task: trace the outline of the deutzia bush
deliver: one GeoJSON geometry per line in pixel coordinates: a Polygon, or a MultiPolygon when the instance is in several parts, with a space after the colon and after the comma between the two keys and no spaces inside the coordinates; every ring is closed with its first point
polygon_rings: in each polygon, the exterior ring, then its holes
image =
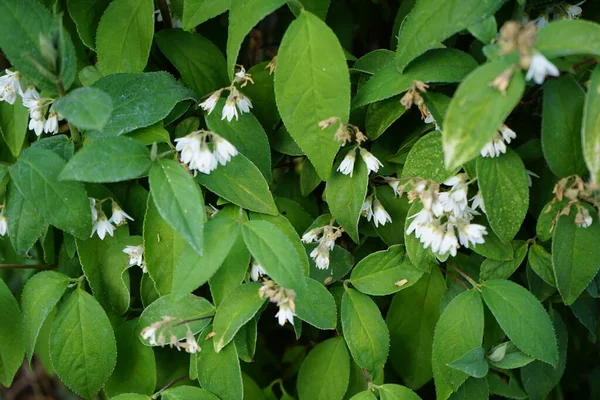
{"type": "Polygon", "coordinates": [[[598,397],[599,360],[597,346],[600,288],[600,1],[543,0],[0,0],[0,399],[67,398],[134,400],[332,400],[585,399],[598,397]]]}

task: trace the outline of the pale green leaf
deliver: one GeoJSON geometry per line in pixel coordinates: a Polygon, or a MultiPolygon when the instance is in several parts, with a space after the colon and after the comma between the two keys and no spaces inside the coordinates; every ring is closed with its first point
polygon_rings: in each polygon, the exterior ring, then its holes
{"type": "Polygon", "coordinates": [[[190,30],[196,26],[214,17],[227,11],[231,3],[231,0],[183,0],[183,13],[182,22],[184,30],[190,30]]]}
{"type": "Polygon", "coordinates": [[[470,376],[477,378],[482,378],[486,376],[489,370],[489,366],[485,358],[485,349],[481,347],[477,347],[467,352],[456,360],[448,363],[448,366],[456,370],[464,372],[470,376]]]}
{"type": "Polygon", "coordinates": [[[600,183],[600,67],[596,67],[589,82],[585,105],[582,129],[582,133],[583,155],[593,180],[600,183]]]}
{"type": "Polygon", "coordinates": [[[196,361],[200,386],[214,394],[221,400],[238,400],[242,398],[243,388],[240,364],[235,345],[230,345],[225,347],[218,353],[215,352],[213,343],[209,340],[203,340],[199,341],[202,350],[197,356],[196,361]]]}
{"type": "Polygon", "coordinates": [[[539,33],[535,44],[535,48],[540,51],[547,57],[558,57],[577,54],[581,54],[600,55],[600,25],[594,22],[585,20],[572,20],[560,19],[549,24],[542,29],[539,33]]]}
{"type": "Polygon", "coordinates": [[[63,116],[71,123],[80,129],[89,130],[102,130],[110,118],[113,107],[112,100],[109,95],[98,89],[92,88],[79,88],[74,90],[67,95],[56,100],[53,105],[56,112],[63,116]]]}
{"type": "Polygon", "coordinates": [[[2,279],[0,279],[0,317],[2,322],[0,325],[0,356],[0,384],[8,388],[12,386],[13,378],[23,362],[24,354],[27,345],[23,335],[29,330],[24,324],[23,318],[17,302],[11,292],[2,279]]]}
{"type": "Polygon", "coordinates": [[[379,394],[381,400],[419,400],[421,399],[418,395],[408,388],[400,385],[394,384],[386,384],[379,387],[379,394]]]}
{"type": "Polygon", "coordinates": [[[102,16],[102,15],[110,3],[110,0],[67,0],[67,5],[68,11],[75,24],[82,43],[94,51],[96,44],[96,36],[98,25],[102,16]]]}
{"type": "Polygon", "coordinates": [[[402,173],[402,178],[414,178],[429,179],[441,183],[458,172],[458,167],[451,170],[446,169],[444,163],[444,152],[442,146],[442,136],[439,132],[435,131],[423,136],[414,144],[407,157],[402,173]]]}
{"type": "Polygon", "coordinates": [[[335,329],[337,324],[337,308],[333,297],[325,287],[314,279],[309,278],[305,278],[306,283],[306,287],[301,289],[296,292],[295,311],[297,317],[302,320],[319,329],[324,330],[335,329]]]}
{"type": "Polygon", "coordinates": [[[26,254],[33,247],[35,243],[46,231],[48,225],[44,219],[36,210],[31,201],[25,199],[12,180],[8,187],[8,192],[6,200],[6,217],[8,225],[8,233],[12,246],[17,254],[26,254]]]}
{"type": "Polygon", "coordinates": [[[187,386],[179,386],[177,387],[173,387],[168,389],[162,394],[161,399],[166,400],[219,400],[216,396],[206,390],[197,387],[187,386]]]}
{"type": "Polygon", "coordinates": [[[21,99],[18,96],[13,106],[4,101],[0,102],[0,131],[3,140],[9,148],[11,153],[14,157],[18,157],[24,143],[27,132],[29,116],[28,109],[22,105],[21,99]]]}

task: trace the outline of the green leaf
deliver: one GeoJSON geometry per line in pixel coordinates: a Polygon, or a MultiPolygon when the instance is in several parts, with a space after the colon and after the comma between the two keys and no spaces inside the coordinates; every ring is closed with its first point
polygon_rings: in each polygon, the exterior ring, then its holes
{"type": "Polygon", "coordinates": [[[497,61],[480,66],[462,81],[450,102],[443,124],[443,144],[445,156],[445,164],[450,169],[455,168],[477,157],[484,146],[492,139],[513,109],[518,103],[525,89],[525,81],[523,75],[520,71],[515,71],[505,95],[491,85],[493,80],[511,66],[510,61],[497,61]]]}
{"type": "Polygon", "coordinates": [[[27,357],[30,362],[33,356],[34,349],[42,326],[47,317],[54,308],[66,290],[70,282],[70,278],[60,273],[52,271],[43,271],[30,278],[25,285],[21,297],[21,305],[23,312],[23,316],[25,340],[25,350],[27,357]]]}
{"type": "Polygon", "coordinates": [[[350,400],[377,400],[377,397],[370,391],[362,391],[351,397],[350,400]]]}
{"type": "Polygon", "coordinates": [[[143,71],[148,60],[154,32],[154,5],[152,0],[116,0],[111,2],[107,9],[103,13],[98,26],[96,41],[96,49],[98,57],[98,66],[103,75],[127,72],[139,72],[143,71]]]}
{"type": "Polygon", "coordinates": [[[304,360],[299,370],[297,382],[298,398],[301,400],[342,400],[348,386],[350,370],[350,360],[346,346],[342,337],[335,337],[317,344],[308,354],[304,360]]]}
{"type": "Polygon", "coordinates": [[[576,226],[575,220],[576,210],[574,206],[569,215],[560,216],[556,225],[552,242],[552,262],[557,288],[565,304],[570,305],[575,301],[594,277],[600,268],[598,261],[600,257],[600,225],[597,211],[589,207],[583,206],[588,210],[593,219],[592,225],[586,228],[576,226]]]}
{"type": "Polygon", "coordinates": [[[137,129],[133,131],[128,133],[127,136],[132,138],[140,142],[145,145],[151,145],[154,143],[170,143],[171,139],[169,133],[163,126],[163,122],[159,122],[144,128],[137,129]]]}
{"type": "Polygon", "coordinates": [[[214,342],[215,351],[218,353],[227,345],[231,342],[240,328],[253,318],[267,299],[259,297],[259,289],[263,286],[260,282],[243,284],[228,293],[217,309],[214,318],[213,329],[216,334],[214,337],[214,342]]]}
{"type": "Polygon", "coordinates": [[[306,284],[306,288],[298,290],[295,302],[295,313],[298,318],[321,330],[335,329],[337,324],[337,311],[335,301],[333,297],[323,285],[315,280],[310,278],[305,278],[306,284]]]}
{"type": "Polygon", "coordinates": [[[77,182],[67,182],[59,181],[58,177],[66,162],[52,151],[36,147],[30,147],[21,153],[17,162],[10,167],[10,175],[24,198],[31,202],[36,211],[47,221],[54,226],[79,238],[87,238],[91,231],[91,212],[88,197],[82,185],[77,182]]]}
{"type": "Polygon", "coordinates": [[[50,137],[46,138],[36,141],[31,144],[31,147],[35,147],[50,150],[58,155],[67,162],[73,157],[74,153],[74,145],[71,139],[64,135],[57,135],[50,137]]]}
{"type": "Polygon", "coordinates": [[[134,393],[125,393],[121,394],[111,398],[110,400],[152,400],[151,397],[145,395],[134,393]]]}
{"type": "Polygon", "coordinates": [[[220,50],[211,41],[200,35],[176,29],[160,30],[155,37],[156,42],[160,50],[179,71],[184,82],[190,88],[200,97],[228,85],[225,59],[220,50]]]}
{"type": "Polygon", "coordinates": [[[69,14],[76,26],[80,38],[83,44],[95,51],[97,29],[102,15],[110,3],[110,0],[67,0],[67,6],[69,14]]]}
{"type": "Polygon", "coordinates": [[[397,120],[406,112],[406,108],[402,105],[397,97],[392,97],[382,101],[370,104],[366,111],[365,120],[365,127],[366,133],[370,140],[375,140],[380,136],[397,120]]]}
{"type": "Polygon", "coordinates": [[[473,251],[478,254],[491,259],[501,261],[508,261],[514,259],[514,251],[511,242],[500,239],[489,226],[487,219],[483,218],[478,218],[473,221],[484,226],[485,226],[488,233],[485,236],[485,242],[481,244],[477,244],[473,246],[473,251]]]}
{"type": "Polygon", "coordinates": [[[546,251],[543,247],[537,244],[533,244],[530,248],[528,254],[528,264],[537,275],[549,285],[555,287],[556,285],[552,260],[552,255],[546,251]]]}
{"type": "Polygon", "coordinates": [[[465,291],[454,298],[444,309],[436,326],[433,339],[432,360],[433,372],[438,399],[448,399],[452,392],[457,390],[469,376],[465,373],[448,367],[449,363],[464,355],[468,351],[482,345],[484,326],[484,316],[483,307],[479,293],[475,291],[465,291]]]}
{"type": "Polygon", "coordinates": [[[286,3],[286,0],[238,0],[231,1],[229,13],[229,20],[227,40],[227,71],[230,77],[233,77],[234,69],[243,40],[253,27],[259,23],[264,18],[286,3]]]}
{"type": "Polygon", "coordinates": [[[389,346],[389,333],[386,325],[376,304],[367,296],[353,289],[347,289],[343,296],[341,306],[341,318],[344,337],[347,343],[353,358],[360,367],[366,369],[371,375],[384,366],[388,356],[389,346]]]}
{"type": "MultiPolygon", "coordinates": [[[[390,246],[396,244],[404,243],[405,223],[409,210],[411,206],[408,202],[407,197],[396,197],[392,188],[387,185],[383,186],[378,186],[376,189],[376,196],[390,216],[392,220],[384,225],[380,225],[374,229],[385,243],[390,246]]],[[[420,265],[415,264],[418,268],[422,269],[420,265]]]]}
{"type": "Polygon", "coordinates": [[[500,261],[488,258],[481,263],[480,275],[480,279],[484,280],[499,279],[508,279],[518,268],[522,263],[528,251],[528,242],[518,240],[511,243],[514,251],[514,259],[506,261],[500,261]]]}
{"type": "Polygon", "coordinates": [[[184,30],[188,31],[195,27],[212,18],[227,11],[231,5],[231,0],[184,0],[183,5],[183,11],[182,24],[184,30]]]}
{"type": "Polygon", "coordinates": [[[556,369],[548,364],[537,360],[527,365],[521,369],[521,379],[524,387],[528,395],[531,400],[544,400],[552,390],[559,382],[565,370],[567,354],[568,336],[567,327],[558,313],[554,310],[551,314],[551,318],[555,327],[558,341],[559,359],[556,369]]]}
{"type": "Polygon", "coordinates": [[[154,393],[157,377],[155,358],[153,350],[140,342],[138,338],[140,334],[138,330],[137,320],[130,320],[119,326],[115,331],[115,335],[117,344],[117,362],[114,370],[111,376],[104,386],[104,390],[108,396],[115,396],[119,394],[130,392],[140,393],[150,396],[154,393]]]}
{"type": "Polygon", "coordinates": [[[394,62],[395,56],[395,52],[385,49],[376,49],[366,54],[356,61],[352,67],[352,71],[358,71],[363,73],[372,75],[373,74],[385,66],[390,64],[394,62]]]}
{"type": "Polygon", "coordinates": [[[489,364],[494,367],[504,369],[513,369],[520,368],[534,361],[534,359],[523,353],[511,342],[505,342],[491,349],[487,357],[489,364]],[[494,356],[498,350],[500,353],[501,357],[495,358],[494,356]]]}
{"type": "MultiPolygon", "coordinates": [[[[351,253],[345,249],[337,245],[335,245],[333,250],[330,253],[330,259],[329,268],[325,270],[319,269],[313,259],[310,260],[310,277],[315,280],[324,285],[329,285],[339,280],[347,275],[354,265],[354,259],[351,253]]],[[[306,255],[310,255],[315,246],[314,244],[305,244],[306,255]]]]}
{"type": "Polygon", "coordinates": [[[558,361],[558,353],[556,343],[556,338],[552,324],[544,308],[530,292],[513,282],[505,280],[492,280],[486,282],[481,288],[483,298],[486,304],[506,334],[519,349],[528,355],[555,366],[558,361]]]}
{"type": "Polygon", "coordinates": [[[161,159],[152,165],[149,175],[149,184],[153,200],[160,214],[174,230],[178,232],[198,254],[202,254],[204,237],[203,232],[205,213],[203,196],[199,188],[190,175],[178,162],[168,159],[161,159]]]}
{"type": "Polygon", "coordinates": [[[74,90],[67,95],[56,100],[53,105],[56,111],[66,118],[69,122],[81,129],[88,130],[102,130],[110,118],[113,108],[112,100],[110,96],[98,89],[92,88],[79,88],[74,90]]]}
{"type": "Polygon", "coordinates": [[[257,344],[258,327],[257,326],[260,315],[250,320],[248,323],[242,326],[235,336],[233,342],[238,353],[240,360],[247,362],[253,362],[257,344]]]}
{"type": "Polygon", "coordinates": [[[275,281],[286,288],[300,291],[306,287],[302,264],[297,256],[297,251],[290,240],[278,227],[271,223],[266,221],[253,220],[244,224],[242,228],[243,239],[252,255],[275,281]]]}
{"type": "Polygon", "coordinates": [[[396,66],[401,73],[411,61],[428,50],[436,47],[447,38],[462,30],[480,22],[495,13],[506,0],[450,0],[440,3],[435,0],[419,0],[415,5],[402,24],[398,36],[398,42],[396,58],[396,66]]]}
{"type": "Polygon", "coordinates": [[[335,168],[326,184],[325,195],[331,213],[338,223],[352,239],[355,243],[359,243],[358,224],[361,214],[361,209],[364,202],[367,191],[369,172],[365,163],[360,156],[357,149],[353,148],[349,152],[353,152],[356,159],[352,176],[343,174],[337,170],[342,160],[335,164],[335,168]]]}
{"type": "Polygon", "coordinates": [[[69,88],[75,79],[76,71],[76,62],[75,51],[69,35],[61,28],[62,24],[61,19],[54,16],[44,7],[38,1],[32,0],[15,1],[11,0],[0,0],[0,47],[7,58],[16,70],[20,71],[38,90],[56,93],[56,82],[57,78],[61,80],[65,89],[69,88]],[[60,58],[58,70],[50,64],[43,54],[48,49],[43,49],[40,40],[40,36],[59,48],[54,48],[60,58]]]}
{"type": "Polygon", "coordinates": [[[345,123],[349,117],[350,95],[350,85],[349,74],[342,48],[333,32],[322,20],[305,10],[288,28],[282,40],[277,59],[277,68],[275,72],[275,90],[277,105],[283,121],[290,134],[308,157],[322,180],[326,180],[330,177],[333,161],[340,145],[333,137],[337,125],[322,131],[317,123],[331,117],[338,117],[345,123]]]}
{"type": "Polygon", "coordinates": [[[118,315],[124,314],[130,306],[129,275],[127,271],[129,256],[122,250],[128,245],[139,245],[142,239],[138,237],[128,237],[127,227],[119,227],[112,237],[108,236],[103,240],[96,235],[86,240],[77,240],[77,249],[83,271],[96,299],[107,310],[112,311],[118,315]]]}
{"type": "Polygon", "coordinates": [[[116,136],[151,125],[164,119],[180,101],[196,98],[193,93],[176,82],[172,75],[165,72],[151,72],[147,73],[129,73],[115,74],[103,77],[94,83],[93,87],[102,90],[111,97],[113,105],[113,111],[110,119],[101,132],[101,136],[116,136]],[[144,112],[137,112],[133,110],[144,110],[144,112]]]}
{"type": "Polygon", "coordinates": [[[394,384],[386,384],[379,387],[379,394],[381,400],[420,400],[421,398],[415,393],[411,390],[406,387],[400,385],[394,384]]]}
{"type": "Polygon", "coordinates": [[[181,255],[176,263],[173,277],[172,292],[177,295],[182,295],[193,291],[208,281],[222,265],[239,235],[240,229],[238,222],[229,218],[210,219],[204,226],[204,233],[205,249],[201,255],[188,245],[184,247],[181,255]]]}
{"type": "Polygon", "coordinates": [[[225,347],[217,354],[211,341],[204,340],[199,342],[202,350],[197,356],[196,361],[200,386],[214,394],[221,400],[237,400],[242,398],[243,389],[240,365],[235,345],[230,345],[225,347]]]}
{"type": "Polygon", "coordinates": [[[442,136],[439,132],[435,131],[422,137],[414,144],[407,157],[406,162],[402,170],[402,178],[416,178],[429,179],[441,183],[458,172],[458,167],[451,170],[446,169],[444,163],[444,152],[442,146],[442,136]]]}
{"type": "Polygon", "coordinates": [[[529,207],[529,190],[526,169],[521,159],[515,152],[508,150],[506,154],[494,158],[483,157],[477,158],[477,177],[481,193],[486,209],[486,214],[493,230],[502,240],[511,241],[520,228],[529,207]]]}
{"type": "Polygon", "coordinates": [[[34,246],[36,241],[46,232],[48,225],[42,216],[35,209],[31,201],[26,200],[15,185],[14,181],[10,181],[8,189],[8,193],[6,201],[6,217],[8,224],[8,233],[12,246],[17,254],[26,254],[34,246]]]}
{"type": "Polygon", "coordinates": [[[359,89],[352,103],[352,108],[357,108],[371,103],[389,98],[404,92],[411,88],[415,79],[426,83],[449,82],[459,82],[477,66],[477,62],[468,54],[455,49],[436,49],[428,52],[419,58],[401,74],[393,63],[388,64],[382,67],[359,89]]]}
{"type": "Polygon", "coordinates": [[[385,320],[390,333],[390,355],[389,359],[393,368],[402,378],[406,385],[412,389],[417,390],[432,378],[431,353],[435,326],[440,314],[440,305],[442,297],[446,290],[445,280],[438,268],[434,268],[430,273],[426,274],[413,286],[394,295],[385,320]]]}
{"type": "Polygon", "coordinates": [[[206,390],[197,387],[187,386],[180,386],[178,387],[173,387],[168,389],[162,393],[161,399],[166,400],[219,400],[216,396],[206,390]]]}
{"type": "Polygon", "coordinates": [[[54,369],[61,380],[72,390],[86,399],[91,400],[106,382],[116,365],[117,350],[114,333],[109,320],[101,306],[92,296],[80,289],[76,289],[59,308],[53,323],[50,339],[50,355],[54,369]]]}
{"type": "Polygon", "coordinates": [[[423,272],[414,267],[410,261],[406,256],[402,245],[394,245],[383,251],[374,252],[365,257],[353,268],[350,281],[355,288],[366,294],[379,296],[391,294],[407,288],[415,284],[422,276],[423,272]]]}
{"type": "MultiPolygon", "coordinates": [[[[257,167],[268,182],[272,180],[271,154],[269,150],[269,141],[264,129],[254,115],[250,113],[241,114],[239,118],[231,121],[223,120],[219,112],[213,112],[209,115],[205,115],[206,123],[209,129],[217,133],[233,144],[237,150],[252,162],[257,167]]],[[[218,103],[217,110],[221,110],[225,104],[225,100],[221,99],[218,103]]]]}
{"type": "Polygon", "coordinates": [[[542,121],[542,146],[545,158],[551,171],[560,178],[575,174],[584,175],[587,171],[582,148],[582,120],[585,97],[584,91],[573,77],[568,75],[556,80],[549,81],[542,86],[544,91],[542,121]]]}
{"type": "Polygon", "coordinates": [[[137,178],[145,174],[151,165],[150,152],[145,145],[134,139],[126,137],[109,137],[101,139],[86,141],[84,145],[67,164],[58,177],[62,180],[75,180],[87,182],[118,182],[137,178]]]}
{"type": "Polygon", "coordinates": [[[252,162],[242,155],[240,154],[234,157],[225,166],[220,166],[209,174],[198,174],[195,179],[209,190],[215,193],[221,197],[248,210],[274,215],[278,214],[277,208],[275,204],[267,183],[260,171],[252,162]]]}
{"type": "MultiPolygon", "coordinates": [[[[413,266],[421,271],[428,273],[437,267],[438,264],[437,259],[430,248],[425,249],[419,239],[413,234],[407,234],[403,228],[405,245],[407,254],[413,266]]],[[[406,216],[406,223],[408,219],[414,216],[424,208],[421,202],[413,202],[406,216]]]]}
{"type": "Polygon", "coordinates": [[[171,227],[161,216],[151,196],[148,196],[147,208],[144,220],[143,231],[144,258],[149,274],[153,281],[157,291],[161,296],[171,292],[174,273],[178,261],[186,243],[180,234],[171,227]]]}
{"type": "Polygon", "coordinates": [[[475,378],[469,377],[459,388],[459,389],[450,396],[449,400],[489,400],[489,389],[487,381],[485,378],[475,378]]]}
{"type": "Polygon", "coordinates": [[[496,38],[497,33],[498,29],[497,23],[495,18],[492,14],[491,16],[484,19],[468,27],[469,32],[474,36],[480,41],[485,44],[492,43],[496,38]]]}
{"type": "Polygon", "coordinates": [[[4,101],[0,103],[0,131],[3,141],[9,147],[11,154],[17,158],[22,149],[27,132],[29,116],[28,109],[22,105],[21,98],[18,96],[13,106],[4,101]]]}
{"type": "Polygon", "coordinates": [[[584,158],[593,180],[600,183],[600,67],[597,66],[592,74],[589,84],[589,89],[586,96],[582,129],[582,141],[584,158]]]}
{"type": "Polygon", "coordinates": [[[8,388],[12,386],[13,379],[17,371],[23,363],[23,358],[26,345],[23,335],[23,333],[28,331],[28,328],[23,326],[23,318],[17,302],[11,292],[2,279],[0,279],[0,317],[2,321],[0,325],[0,356],[0,384],[8,388]]]}
{"type": "Polygon", "coordinates": [[[477,347],[467,352],[455,361],[448,363],[448,366],[456,370],[461,371],[475,378],[482,378],[486,376],[489,370],[489,366],[485,358],[485,349],[481,347],[477,347]]]}
{"type": "Polygon", "coordinates": [[[535,45],[535,48],[543,53],[546,57],[551,58],[560,57],[568,55],[581,54],[600,55],[600,26],[592,21],[578,20],[561,20],[553,22],[539,31],[535,45]]]}
{"type": "MultiPolygon", "coordinates": [[[[180,340],[185,339],[188,328],[194,334],[201,332],[210,322],[210,317],[214,315],[215,309],[213,305],[205,299],[191,294],[181,297],[176,297],[173,293],[159,298],[146,307],[139,318],[136,331],[141,332],[143,328],[147,327],[156,322],[162,321],[163,316],[174,317],[177,321],[188,320],[194,320],[180,326],[170,325],[169,331],[180,340]]],[[[148,345],[139,335],[138,337],[143,343],[148,345]]],[[[207,350],[202,346],[202,351],[207,350]]]]}

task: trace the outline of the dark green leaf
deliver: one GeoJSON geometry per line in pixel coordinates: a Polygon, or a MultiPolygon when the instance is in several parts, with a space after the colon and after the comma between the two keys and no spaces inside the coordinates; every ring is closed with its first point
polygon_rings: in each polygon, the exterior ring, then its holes
{"type": "Polygon", "coordinates": [[[11,292],[2,279],[0,279],[0,317],[2,321],[0,325],[0,356],[0,384],[8,388],[12,386],[13,379],[17,371],[23,362],[24,352],[27,345],[24,338],[24,333],[29,331],[29,328],[24,326],[22,315],[17,302],[11,292]]]}
{"type": "Polygon", "coordinates": [[[10,150],[11,154],[15,157],[17,157],[22,149],[27,131],[28,123],[28,109],[22,105],[21,99],[18,96],[13,106],[4,101],[0,103],[0,132],[4,141],[10,150]]]}

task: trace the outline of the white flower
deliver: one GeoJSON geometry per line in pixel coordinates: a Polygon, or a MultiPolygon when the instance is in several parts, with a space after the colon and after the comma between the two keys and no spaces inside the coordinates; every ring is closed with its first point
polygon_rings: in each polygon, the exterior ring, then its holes
{"type": "Polygon", "coordinates": [[[111,222],[118,226],[127,223],[127,219],[133,221],[133,218],[123,211],[117,203],[113,201],[112,204],[112,214],[110,219],[110,223],[111,222]]]}
{"type": "Polygon", "coordinates": [[[508,127],[506,125],[502,125],[498,132],[496,132],[492,140],[485,145],[481,150],[480,153],[482,157],[498,157],[502,154],[506,153],[507,148],[505,142],[509,143],[516,138],[516,133],[508,127]]]}
{"type": "Polygon", "coordinates": [[[304,243],[311,243],[317,241],[319,235],[321,230],[320,228],[314,228],[316,229],[312,229],[304,234],[300,240],[304,243]]]}
{"type": "Polygon", "coordinates": [[[22,95],[22,89],[20,81],[20,73],[17,71],[13,72],[7,69],[5,69],[6,75],[0,77],[0,101],[5,101],[12,105],[16,102],[17,95],[22,95]]]}
{"type": "Polygon", "coordinates": [[[503,138],[506,143],[510,143],[512,139],[516,139],[516,133],[511,129],[507,126],[503,124],[500,129],[500,132],[503,138]]]}
{"type": "Polygon", "coordinates": [[[457,225],[459,236],[459,241],[464,247],[469,248],[469,244],[480,244],[484,243],[483,235],[487,235],[487,230],[484,226],[477,224],[463,223],[457,225]]]}
{"type": "Polygon", "coordinates": [[[369,171],[370,172],[377,172],[383,165],[375,156],[365,149],[364,150],[361,146],[360,150],[360,154],[362,158],[366,164],[369,171]]]}
{"type": "Polygon", "coordinates": [[[368,196],[365,200],[361,207],[361,215],[367,218],[367,222],[371,220],[373,216],[372,203],[372,197],[368,196]]]}
{"type": "Polygon", "coordinates": [[[427,108],[426,113],[427,111],[427,116],[424,121],[424,123],[428,124],[430,123],[434,123],[436,122],[429,110],[427,108]]]}
{"type": "Polygon", "coordinates": [[[0,215],[0,236],[5,236],[8,232],[8,226],[6,217],[3,211],[0,215]]]}
{"type": "Polygon", "coordinates": [[[352,149],[352,150],[348,152],[342,161],[337,169],[337,171],[338,171],[345,175],[349,175],[351,178],[353,174],[354,165],[356,157],[356,149],[352,149]]]}
{"type": "Polygon", "coordinates": [[[472,209],[475,209],[480,208],[485,214],[485,208],[482,196],[480,190],[477,194],[470,199],[472,201],[471,206],[472,209]]]}
{"type": "Polygon", "coordinates": [[[373,218],[375,226],[377,227],[380,225],[384,225],[388,222],[392,222],[392,220],[390,216],[384,208],[381,203],[378,199],[375,199],[373,204],[373,218]]]}
{"type": "Polygon", "coordinates": [[[185,164],[189,164],[197,155],[198,151],[199,152],[201,141],[198,134],[191,134],[184,137],[178,138],[175,139],[176,145],[176,151],[180,152],[180,156],[181,162],[185,164]]]}
{"type": "Polygon", "coordinates": [[[214,92],[204,101],[198,105],[209,114],[211,114],[215,107],[221,95],[222,91],[223,90],[219,90],[214,92]]]}
{"type": "Polygon", "coordinates": [[[193,354],[199,351],[200,351],[200,347],[197,342],[191,330],[189,329],[187,330],[185,348],[188,353],[193,354]]]}
{"type": "Polygon", "coordinates": [[[43,133],[45,125],[45,119],[46,118],[42,117],[39,119],[31,118],[29,122],[29,126],[28,127],[29,129],[34,131],[36,135],[36,136],[40,136],[43,133]]]}
{"type": "Polygon", "coordinates": [[[214,148],[216,159],[221,165],[224,165],[231,160],[231,158],[237,155],[238,153],[237,149],[228,141],[222,137],[216,134],[213,134],[214,148]]]}
{"type": "Polygon", "coordinates": [[[431,247],[431,249],[435,254],[439,251],[441,244],[445,234],[444,227],[440,225],[439,220],[434,220],[427,225],[423,226],[420,232],[421,236],[419,238],[425,249],[431,247]]]}
{"type": "Polygon", "coordinates": [[[448,253],[454,257],[456,256],[459,245],[457,238],[454,231],[454,226],[451,224],[447,224],[447,229],[444,235],[440,244],[439,253],[441,255],[448,253]]]}
{"type": "Polygon", "coordinates": [[[526,80],[530,80],[533,79],[536,83],[540,85],[544,82],[545,78],[549,75],[554,77],[558,77],[560,75],[559,71],[554,64],[547,60],[545,56],[538,52],[536,52],[532,58],[526,77],[526,80]]]}
{"type": "Polygon", "coordinates": [[[109,222],[105,215],[103,211],[98,211],[98,217],[93,226],[92,234],[90,236],[91,238],[95,232],[98,236],[102,241],[104,239],[107,233],[112,237],[116,228],[109,222]]]}
{"type": "Polygon", "coordinates": [[[190,169],[196,170],[205,174],[208,174],[217,168],[218,162],[215,156],[210,150],[205,142],[203,142],[195,156],[189,165],[190,169]]]}
{"type": "Polygon", "coordinates": [[[573,5],[569,4],[565,4],[565,14],[566,12],[568,18],[571,19],[577,19],[582,12],[582,8],[579,6],[585,2],[585,0],[573,5]]]}
{"type": "Polygon", "coordinates": [[[259,263],[255,260],[253,260],[251,265],[250,278],[253,281],[258,281],[261,276],[267,275],[266,271],[265,271],[259,263]]]}
{"type": "Polygon", "coordinates": [[[293,319],[295,315],[291,308],[285,303],[283,303],[279,305],[279,310],[275,316],[278,320],[278,322],[280,326],[284,326],[286,322],[286,321],[293,325],[293,319]]]}
{"type": "Polygon", "coordinates": [[[318,269],[324,270],[329,268],[329,262],[330,264],[329,255],[329,251],[327,246],[318,245],[310,254],[311,258],[315,261],[315,263],[318,269]]]}
{"type": "Polygon", "coordinates": [[[238,119],[238,114],[235,101],[229,96],[226,101],[226,103],[222,111],[222,120],[227,119],[228,122],[230,122],[234,116],[237,121],[238,119]]]}
{"type": "Polygon", "coordinates": [[[542,13],[544,14],[540,14],[540,16],[534,20],[538,30],[539,30],[545,27],[549,22],[549,15],[546,13],[542,13]]]}
{"type": "Polygon", "coordinates": [[[575,222],[577,226],[582,228],[586,228],[592,225],[593,219],[589,212],[587,208],[580,208],[577,213],[575,218],[575,222]]]}
{"type": "Polygon", "coordinates": [[[90,197],[89,199],[91,210],[92,222],[94,222],[97,220],[98,216],[98,214],[96,204],[96,199],[90,197]]]}
{"type": "Polygon", "coordinates": [[[158,327],[156,323],[146,327],[141,331],[141,335],[144,340],[149,340],[149,344],[153,346],[157,345],[156,338],[156,332],[158,327]]]}
{"type": "Polygon", "coordinates": [[[58,117],[56,113],[52,111],[51,111],[48,118],[45,123],[44,126],[44,132],[54,134],[58,133],[58,117]]]}
{"type": "Polygon", "coordinates": [[[253,106],[249,98],[245,96],[240,92],[238,92],[238,96],[236,98],[236,103],[241,113],[250,113],[250,108],[254,107],[253,106]]]}
{"type": "Polygon", "coordinates": [[[141,267],[144,263],[143,264],[143,259],[144,247],[141,245],[135,246],[131,246],[127,245],[123,250],[123,253],[125,253],[129,255],[129,265],[131,266],[136,265],[141,267]]]}

